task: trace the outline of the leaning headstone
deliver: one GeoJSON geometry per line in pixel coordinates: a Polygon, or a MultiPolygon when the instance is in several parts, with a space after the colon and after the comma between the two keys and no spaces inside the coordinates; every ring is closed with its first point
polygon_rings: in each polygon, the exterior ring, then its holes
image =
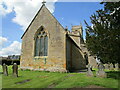
{"type": "Polygon", "coordinates": [[[115,64],[115,70],[119,70],[119,64],[117,64],[119,63],[115,64]]]}
{"type": "Polygon", "coordinates": [[[91,70],[92,67],[89,63],[88,65],[87,76],[93,76],[93,74],[91,70]]]}
{"type": "Polygon", "coordinates": [[[15,63],[14,63],[12,68],[13,70],[13,75],[14,77],[18,77],[18,65],[15,63]]]}
{"type": "Polygon", "coordinates": [[[99,63],[98,66],[98,70],[96,74],[96,76],[101,77],[106,77],[106,74],[104,70],[104,65],[101,63],[99,63]]]}
{"type": "Polygon", "coordinates": [[[110,66],[110,70],[114,70],[113,64],[111,62],[110,66]]]}
{"type": "Polygon", "coordinates": [[[8,69],[6,64],[4,63],[2,67],[3,67],[3,74],[6,76],[8,76],[8,69]]]}

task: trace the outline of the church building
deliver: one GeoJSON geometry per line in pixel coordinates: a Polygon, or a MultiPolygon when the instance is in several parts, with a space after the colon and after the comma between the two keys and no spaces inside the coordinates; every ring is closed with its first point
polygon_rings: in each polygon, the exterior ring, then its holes
{"type": "Polygon", "coordinates": [[[66,28],[62,27],[62,26],[57,20],[50,12],[47,8],[44,3],[30,24],[21,38],[22,38],[22,48],[21,53],[20,68],[24,70],[26,69],[43,71],[60,72],[66,72],[80,70],[86,68],[86,65],[89,63],[94,66],[96,65],[95,58],[94,60],[93,56],[90,56],[89,52],[85,46],[85,44],[83,38],[83,30],[81,25],[76,26],[72,26],[72,28],[71,32],[66,28]],[[86,56],[86,52],[87,54],[87,59],[86,56]]]}

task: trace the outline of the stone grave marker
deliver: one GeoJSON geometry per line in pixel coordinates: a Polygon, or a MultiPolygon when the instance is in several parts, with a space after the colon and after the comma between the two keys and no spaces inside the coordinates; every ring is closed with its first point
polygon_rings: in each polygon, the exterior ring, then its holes
{"type": "Polygon", "coordinates": [[[6,64],[4,63],[2,67],[3,67],[3,74],[6,76],[8,76],[8,69],[6,64]]]}
{"type": "Polygon", "coordinates": [[[106,77],[106,74],[104,70],[104,65],[101,63],[99,63],[98,66],[98,70],[96,74],[96,76],[101,77],[106,77]]]}
{"type": "Polygon", "coordinates": [[[114,70],[113,64],[111,62],[110,66],[110,70],[114,70]]]}
{"type": "Polygon", "coordinates": [[[119,70],[119,64],[117,64],[119,63],[115,64],[115,70],[119,70]]]}
{"type": "Polygon", "coordinates": [[[105,66],[105,69],[109,69],[109,65],[107,64],[103,65],[105,66]]]}
{"type": "Polygon", "coordinates": [[[92,70],[91,69],[92,67],[89,63],[88,65],[87,76],[93,76],[92,70]]]}
{"type": "Polygon", "coordinates": [[[18,65],[15,63],[14,63],[12,68],[13,70],[13,75],[14,77],[18,77],[18,65]]]}

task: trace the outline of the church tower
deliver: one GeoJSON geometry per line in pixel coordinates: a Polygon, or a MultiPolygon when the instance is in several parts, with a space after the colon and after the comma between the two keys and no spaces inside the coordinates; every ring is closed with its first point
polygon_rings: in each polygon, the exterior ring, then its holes
{"type": "Polygon", "coordinates": [[[83,35],[83,32],[82,25],[78,25],[76,26],[72,26],[72,32],[74,33],[79,32],[79,33],[82,39],[83,35]]]}
{"type": "Polygon", "coordinates": [[[76,25],[78,26],[72,26],[72,28],[70,34],[69,34],[71,37],[76,43],[80,48],[80,45],[84,43],[83,38],[83,30],[81,25],[76,25]]]}

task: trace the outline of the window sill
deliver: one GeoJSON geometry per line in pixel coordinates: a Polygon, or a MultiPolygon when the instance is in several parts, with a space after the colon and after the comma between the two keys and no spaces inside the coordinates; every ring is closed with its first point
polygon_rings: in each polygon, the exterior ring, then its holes
{"type": "Polygon", "coordinates": [[[48,56],[35,56],[34,59],[43,59],[48,58],[48,56]]]}

